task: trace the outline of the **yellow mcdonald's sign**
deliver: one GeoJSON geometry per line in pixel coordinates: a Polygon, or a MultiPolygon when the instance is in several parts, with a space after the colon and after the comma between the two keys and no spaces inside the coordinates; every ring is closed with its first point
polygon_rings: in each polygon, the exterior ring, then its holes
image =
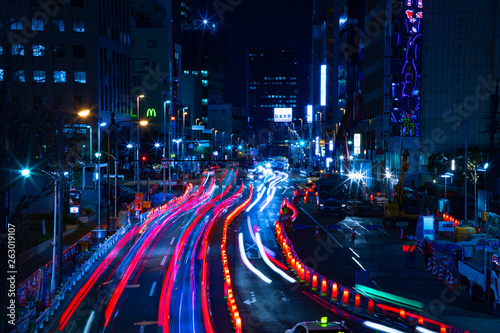
{"type": "Polygon", "coordinates": [[[147,115],[145,116],[150,117],[156,117],[156,110],[152,108],[149,108],[147,111],[147,115]]]}

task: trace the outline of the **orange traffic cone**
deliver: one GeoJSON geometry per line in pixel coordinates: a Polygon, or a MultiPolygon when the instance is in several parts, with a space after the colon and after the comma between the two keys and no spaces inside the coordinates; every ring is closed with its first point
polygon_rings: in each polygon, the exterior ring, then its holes
{"type": "Polygon", "coordinates": [[[453,274],[450,274],[449,290],[450,289],[455,289],[455,283],[453,274]]]}

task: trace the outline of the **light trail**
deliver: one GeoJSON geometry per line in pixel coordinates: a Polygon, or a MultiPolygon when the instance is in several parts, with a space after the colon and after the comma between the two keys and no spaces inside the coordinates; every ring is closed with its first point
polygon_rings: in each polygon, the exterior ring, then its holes
{"type": "Polygon", "coordinates": [[[239,232],[238,242],[239,240],[239,248],[240,256],[243,262],[248,269],[256,275],[262,280],[267,283],[271,283],[273,281],[267,277],[261,272],[257,269],[249,262],[247,257],[245,253],[243,238],[243,234],[239,232]]]}
{"type": "Polygon", "coordinates": [[[260,254],[261,254],[262,258],[267,265],[274,271],[283,277],[283,278],[292,283],[296,283],[297,281],[296,280],[292,278],[283,271],[276,267],[268,258],[263,247],[261,240],[260,234],[256,233],[257,246],[258,246],[260,254]]]}

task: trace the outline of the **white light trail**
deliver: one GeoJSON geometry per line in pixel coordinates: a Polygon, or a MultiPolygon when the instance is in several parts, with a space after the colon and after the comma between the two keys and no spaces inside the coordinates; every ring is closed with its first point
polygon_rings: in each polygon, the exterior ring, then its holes
{"type": "Polygon", "coordinates": [[[254,267],[248,260],[245,253],[243,238],[243,234],[241,233],[240,233],[238,238],[240,255],[241,258],[246,267],[266,283],[270,283],[273,281],[267,277],[261,272],[254,267]]]}
{"type": "Polygon", "coordinates": [[[257,246],[258,246],[260,254],[261,254],[262,258],[267,265],[274,271],[283,277],[283,278],[292,283],[296,283],[297,281],[289,276],[284,272],[275,266],[268,258],[264,250],[261,240],[260,234],[256,233],[257,246]]]}
{"type": "Polygon", "coordinates": [[[422,327],[418,327],[418,326],[414,329],[416,329],[416,331],[423,333],[437,333],[434,331],[432,331],[422,327]]]}
{"type": "Polygon", "coordinates": [[[364,325],[379,331],[389,333],[403,333],[403,332],[383,325],[368,321],[366,321],[363,323],[364,325]]]}

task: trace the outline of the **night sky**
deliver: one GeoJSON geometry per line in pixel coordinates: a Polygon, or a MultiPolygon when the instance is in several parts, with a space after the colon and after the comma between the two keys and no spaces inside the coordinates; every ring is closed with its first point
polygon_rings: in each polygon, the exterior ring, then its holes
{"type": "MultiPolygon", "coordinates": [[[[234,0],[233,3],[238,4],[233,10],[222,13],[223,22],[219,14],[217,16],[213,1],[193,0],[193,18],[196,19],[198,10],[203,16],[206,12],[210,20],[227,31],[228,35],[228,61],[226,69],[226,101],[236,106],[246,106],[246,52],[248,48],[262,48],[295,47],[299,48],[299,96],[298,105],[306,105],[308,96],[308,66],[310,61],[312,25],[311,17],[312,5],[310,1],[304,0],[234,0]]],[[[221,0],[218,2],[227,4],[228,0],[221,0]]]]}

